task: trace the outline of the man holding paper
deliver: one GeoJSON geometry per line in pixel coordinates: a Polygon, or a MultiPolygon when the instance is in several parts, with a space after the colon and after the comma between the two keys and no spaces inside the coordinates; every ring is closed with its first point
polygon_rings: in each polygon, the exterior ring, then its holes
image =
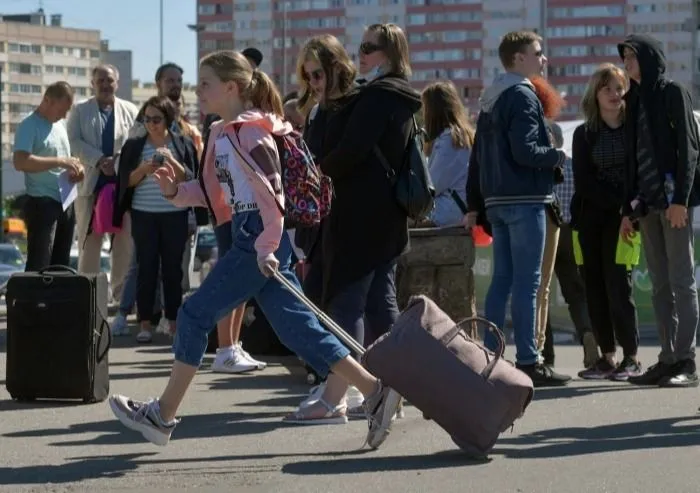
{"type": "Polygon", "coordinates": [[[49,265],[69,265],[70,255],[75,225],[75,220],[72,202],[76,199],[75,185],[84,178],[83,167],[78,159],[71,157],[69,140],[64,120],[73,103],[74,89],[66,82],[61,81],[49,85],[39,106],[19,124],[15,136],[13,163],[15,169],[25,173],[25,185],[28,198],[23,212],[27,230],[27,254],[26,271],[36,271],[49,265]]]}

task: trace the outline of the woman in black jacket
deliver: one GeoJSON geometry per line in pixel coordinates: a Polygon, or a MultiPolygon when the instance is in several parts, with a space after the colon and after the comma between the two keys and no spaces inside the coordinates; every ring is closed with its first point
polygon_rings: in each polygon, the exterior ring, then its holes
{"type": "Polygon", "coordinates": [[[637,358],[639,339],[636,308],[633,296],[632,274],[629,266],[617,264],[616,253],[620,241],[621,209],[624,201],[625,145],[623,96],[629,85],[623,71],[611,64],[605,64],[593,74],[582,100],[584,123],[574,131],[572,153],[575,193],[571,206],[571,226],[578,234],[583,260],[583,268],[589,312],[596,339],[603,356],[593,365],[579,373],[580,378],[626,380],[641,373],[641,366],[637,358]],[[616,338],[623,350],[623,359],[618,365],[615,360],[616,338]]]}
{"type": "Polygon", "coordinates": [[[190,138],[169,132],[177,114],[174,104],[166,97],[153,97],[144,104],[143,111],[147,135],[128,139],[121,150],[118,167],[117,198],[113,220],[114,226],[121,226],[125,213],[130,212],[132,234],[138,266],[137,298],[138,316],[141,328],[136,341],[143,343],[151,342],[152,336],[151,312],[154,305],[159,267],[162,272],[165,317],[169,321],[171,333],[174,332],[176,316],[182,300],[182,284],[183,274],[182,261],[188,237],[188,209],[178,208],[163,197],[158,184],[151,175],[165,161],[176,169],[182,180],[196,173],[198,164],[196,147],[190,138]]]}
{"type": "MultiPolygon", "coordinates": [[[[376,153],[381,152],[396,171],[402,167],[408,142],[413,130],[413,116],[421,107],[420,94],[411,87],[408,81],[410,74],[408,42],[401,28],[392,24],[375,24],[366,29],[360,48],[360,72],[367,78],[358,93],[326,120],[320,169],[333,180],[335,192],[331,213],[323,222],[319,247],[323,265],[321,298],[322,306],[335,321],[365,346],[390,329],[399,314],[396,298],[395,276],[398,259],[408,247],[408,222],[406,214],[397,203],[386,171],[376,153]]],[[[300,408],[307,418],[322,418],[332,411],[338,413],[348,386],[331,374],[321,396],[313,407],[300,408]]]]}

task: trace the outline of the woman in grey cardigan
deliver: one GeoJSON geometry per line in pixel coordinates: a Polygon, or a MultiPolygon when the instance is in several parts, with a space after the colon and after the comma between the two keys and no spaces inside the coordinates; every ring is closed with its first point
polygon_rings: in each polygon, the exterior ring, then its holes
{"type": "Polygon", "coordinates": [[[423,115],[427,136],[426,151],[429,155],[428,166],[431,178],[436,191],[435,208],[424,221],[419,222],[418,226],[444,226],[459,225],[466,211],[466,185],[470,153],[474,140],[475,131],[468,119],[466,110],[461,102],[455,86],[450,81],[440,81],[427,86],[422,93],[423,115]]]}

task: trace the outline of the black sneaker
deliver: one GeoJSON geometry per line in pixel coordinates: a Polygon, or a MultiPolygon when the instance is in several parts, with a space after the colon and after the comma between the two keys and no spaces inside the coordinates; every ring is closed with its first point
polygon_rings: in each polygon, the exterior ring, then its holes
{"type": "Polygon", "coordinates": [[[538,363],[539,364],[527,365],[517,365],[515,366],[529,376],[533,382],[534,387],[562,386],[567,384],[571,380],[571,376],[555,373],[551,367],[538,363]]]}
{"type": "Polygon", "coordinates": [[[658,363],[650,367],[642,374],[638,376],[631,376],[626,380],[630,383],[635,385],[650,386],[656,386],[673,375],[672,372],[672,366],[662,362],[658,362],[658,363]]]}
{"type": "Polygon", "coordinates": [[[601,356],[594,364],[578,373],[579,377],[586,380],[603,380],[609,378],[615,371],[615,366],[609,362],[607,358],[601,356]]]}
{"type": "Polygon", "coordinates": [[[680,361],[671,367],[670,374],[668,377],[659,382],[659,386],[664,387],[673,387],[686,388],[697,387],[699,384],[695,361],[689,359],[687,360],[680,361]]]}
{"type": "Polygon", "coordinates": [[[638,360],[637,360],[626,355],[615,370],[610,376],[610,380],[619,381],[626,381],[630,378],[638,377],[642,375],[642,367],[638,360]]]}

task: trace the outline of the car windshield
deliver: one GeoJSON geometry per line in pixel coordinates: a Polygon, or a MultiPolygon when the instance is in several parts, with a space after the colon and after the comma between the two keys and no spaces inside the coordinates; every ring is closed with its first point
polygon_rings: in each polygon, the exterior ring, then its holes
{"type": "Polygon", "coordinates": [[[15,248],[0,248],[0,264],[14,266],[20,266],[24,264],[24,260],[19,250],[15,248]]]}
{"type": "Polygon", "coordinates": [[[216,246],[216,238],[215,234],[210,232],[202,233],[198,234],[198,241],[197,239],[198,246],[205,247],[211,247],[216,246]]]}

